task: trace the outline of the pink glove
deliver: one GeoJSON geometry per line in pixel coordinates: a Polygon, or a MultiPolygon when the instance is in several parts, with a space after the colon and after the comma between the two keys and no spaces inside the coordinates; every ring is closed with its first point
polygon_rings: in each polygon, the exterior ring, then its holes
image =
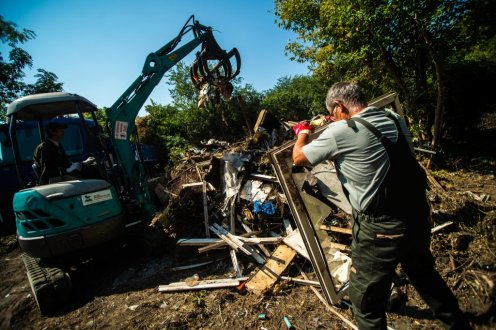
{"type": "Polygon", "coordinates": [[[297,124],[293,126],[293,131],[294,131],[296,136],[299,136],[299,134],[309,134],[313,132],[313,129],[311,125],[306,121],[302,121],[297,124]]]}

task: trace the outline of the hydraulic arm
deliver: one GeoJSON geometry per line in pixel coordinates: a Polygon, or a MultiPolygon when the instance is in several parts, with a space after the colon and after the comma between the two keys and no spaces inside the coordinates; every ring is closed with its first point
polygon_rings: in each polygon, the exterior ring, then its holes
{"type": "Polygon", "coordinates": [[[227,85],[239,72],[240,63],[239,54],[235,48],[229,52],[222,50],[214,39],[212,28],[201,25],[191,16],[176,37],[157,51],[149,54],[146,59],[141,74],[106,112],[108,120],[108,127],[114,151],[114,162],[119,169],[123,184],[121,193],[134,197],[148,215],[152,215],[155,211],[145,179],[144,166],[136,160],[130,139],[135,130],[135,118],[155,87],[161,80],[165,73],[201,44],[202,50],[196,54],[196,59],[191,71],[197,73],[191,77],[198,89],[201,85],[212,84],[219,88],[227,85]],[[192,40],[178,48],[181,38],[192,30],[194,36],[192,40]],[[234,56],[237,62],[234,71],[229,59],[234,56]]]}

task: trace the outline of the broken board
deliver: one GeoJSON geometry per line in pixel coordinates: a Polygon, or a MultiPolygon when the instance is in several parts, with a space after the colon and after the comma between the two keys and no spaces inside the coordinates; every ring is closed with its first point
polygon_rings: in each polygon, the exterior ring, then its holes
{"type": "Polygon", "coordinates": [[[282,273],[288,266],[296,255],[296,251],[290,247],[284,244],[280,244],[268,259],[266,263],[262,266],[256,274],[246,282],[246,287],[248,291],[257,294],[255,295],[260,295],[268,288],[274,284],[282,273]]]}

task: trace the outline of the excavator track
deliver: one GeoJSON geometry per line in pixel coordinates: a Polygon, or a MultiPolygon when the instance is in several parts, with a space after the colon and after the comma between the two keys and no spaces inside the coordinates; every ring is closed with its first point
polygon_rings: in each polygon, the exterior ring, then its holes
{"type": "Polygon", "coordinates": [[[34,258],[24,253],[22,256],[25,267],[27,272],[27,276],[34,296],[37,304],[42,314],[49,314],[55,311],[55,309],[68,299],[72,288],[71,281],[69,275],[61,269],[53,266],[43,266],[38,258],[34,258]]]}

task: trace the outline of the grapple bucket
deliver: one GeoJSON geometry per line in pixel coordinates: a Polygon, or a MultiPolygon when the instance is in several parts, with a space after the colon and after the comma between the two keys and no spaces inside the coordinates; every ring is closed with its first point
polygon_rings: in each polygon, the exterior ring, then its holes
{"type": "MultiPolygon", "coordinates": [[[[240,55],[237,49],[234,48],[228,52],[222,50],[209,30],[209,34],[202,46],[202,50],[196,54],[196,58],[193,63],[190,69],[190,75],[193,83],[200,92],[200,99],[205,98],[210,100],[213,95],[217,101],[221,95],[224,99],[229,99],[233,90],[233,85],[229,82],[239,75],[241,63],[240,55]]],[[[198,106],[205,104],[201,99],[198,106]]]]}

